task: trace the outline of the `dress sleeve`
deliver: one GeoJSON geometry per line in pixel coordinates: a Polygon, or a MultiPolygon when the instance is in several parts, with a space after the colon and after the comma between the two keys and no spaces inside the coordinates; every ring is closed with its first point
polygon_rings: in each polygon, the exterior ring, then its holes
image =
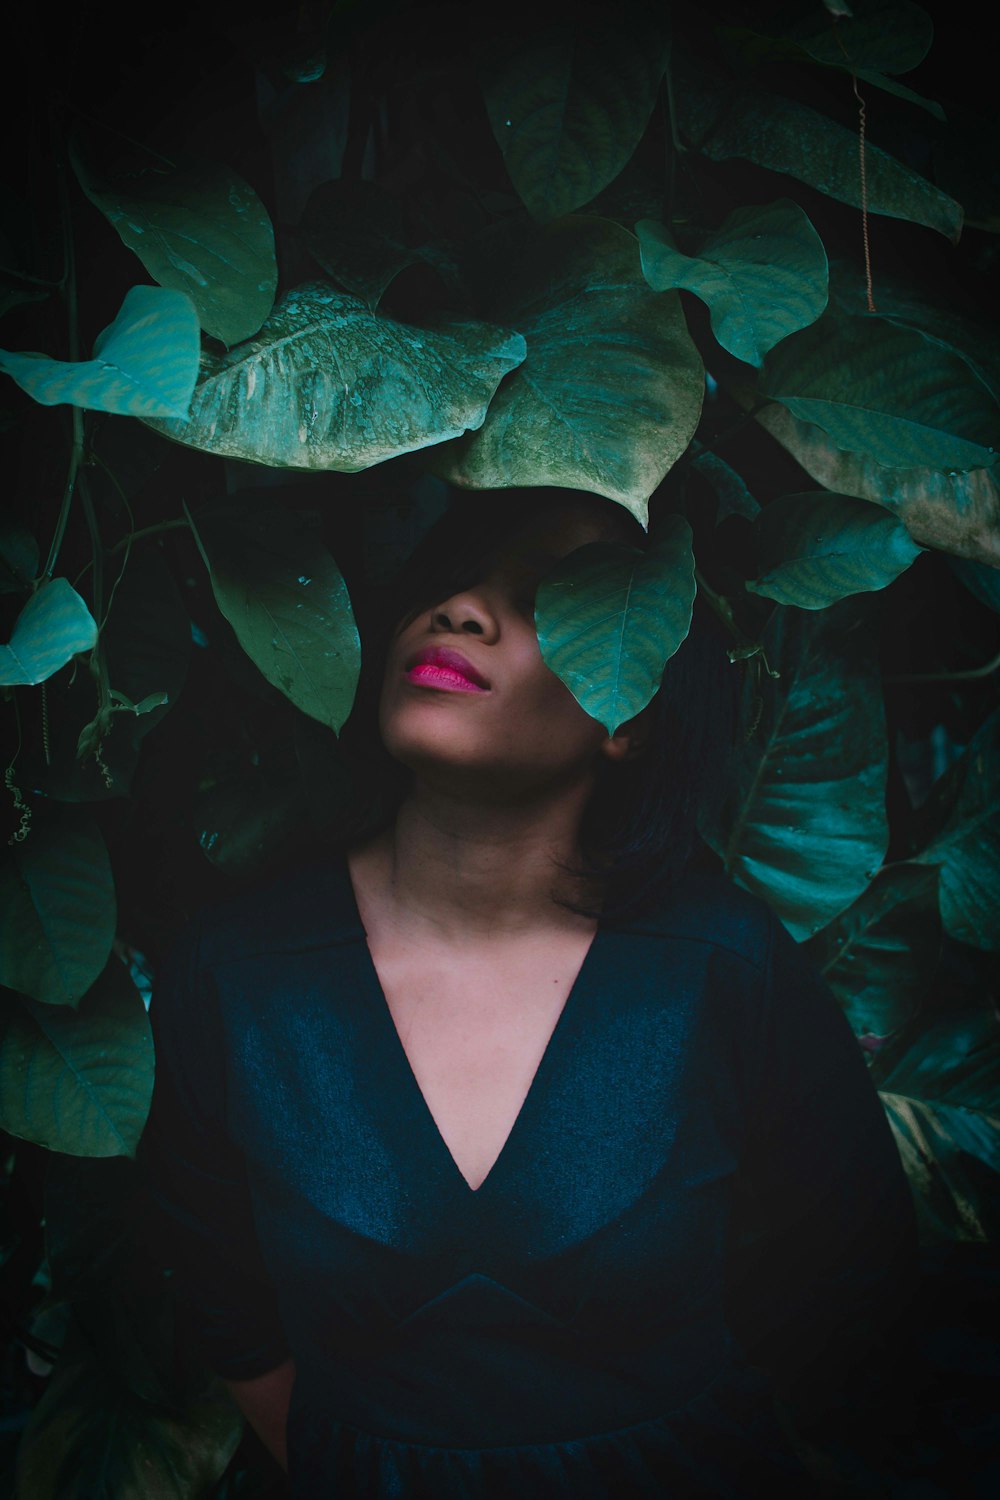
{"type": "Polygon", "coordinates": [[[737,1180],[728,1287],[730,1327],[750,1360],[771,1370],[778,1398],[799,1434],[811,1442],[879,1454],[904,1438],[911,1411],[907,1346],[920,1273],[916,1218],[911,1194],[889,1124],[855,1037],[829,986],[771,911],[761,1021],[750,1065],[751,1093],[749,1130],[737,1180]]]}
{"type": "Polygon", "coordinates": [[[191,1319],[209,1367],[224,1378],[243,1379],[265,1373],[289,1357],[275,1293],[259,1254],[243,1156],[225,1130],[225,1058],[222,1029],[212,986],[199,965],[199,930],[192,926],[175,945],[156,980],[149,1012],[155,1048],[155,1080],[150,1112],[136,1156],[146,1206],[150,1251],[163,1270],[175,1276],[179,1299],[191,1319]]]}

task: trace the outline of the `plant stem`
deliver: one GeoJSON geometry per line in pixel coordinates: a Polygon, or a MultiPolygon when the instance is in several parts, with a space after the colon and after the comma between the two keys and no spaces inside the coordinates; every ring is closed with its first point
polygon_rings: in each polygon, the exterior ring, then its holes
{"type": "Polygon", "coordinates": [[[700,569],[696,565],[695,570],[695,576],[699,591],[704,594],[708,603],[720,619],[741,644],[745,644],[745,637],[737,624],[731,607],[727,599],[722,596],[709,585],[700,569]]]}
{"type": "MultiPolygon", "coordinates": [[[[75,253],[72,228],[71,207],[64,151],[58,141],[56,172],[64,245],[64,271],[63,294],[65,298],[68,328],[68,344],[70,359],[76,362],[79,358],[79,331],[75,253]]],[[[82,410],[74,405],[72,409],[72,439],[70,457],[60,510],[42,578],[47,580],[52,578],[67,526],[76,482],[84,451],[84,427],[82,410]]],[[[52,134],[56,134],[55,121],[52,134]]]]}
{"type": "Polygon", "coordinates": [[[980,667],[955,671],[954,672],[902,674],[886,676],[881,680],[886,683],[967,681],[985,678],[1000,669],[1000,651],[996,656],[980,667]]]}
{"type": "Polygon", "coordinates": [[[175,529],[182,529],[191,530],[187,519],[178,518],[153,524],[147,527],[132,532],[117,542],[110,550],[109,555],[113,556],[136,541],[175,529]]]}

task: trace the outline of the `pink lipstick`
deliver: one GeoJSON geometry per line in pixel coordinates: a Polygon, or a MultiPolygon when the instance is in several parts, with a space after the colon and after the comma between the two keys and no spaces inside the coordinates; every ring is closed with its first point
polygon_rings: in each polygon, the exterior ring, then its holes
{"type": "Polygon", "coordinates": [[[429,647],[420,652],[407,663],[405,670],[405,679],[417,685],[449,691],[479,693],[489,690],[489,683],[460,652],[441,647],[429,647]]]}

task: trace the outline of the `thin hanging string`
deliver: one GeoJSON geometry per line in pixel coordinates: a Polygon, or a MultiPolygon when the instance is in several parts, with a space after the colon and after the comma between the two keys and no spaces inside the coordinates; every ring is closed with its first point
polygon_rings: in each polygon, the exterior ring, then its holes
{"type": "Polygon", "coordinates": [[[853,91],[858,103],[859,131],[859,161],[862,219],[862,234],[864,254],[867,307],[869,313],[878,312],[874,300],[869,229],[866,142],[866,103],[859,89],[855,67],[844,45],[836,18],[834,18],[833,29],[839,46],[850,68],[853,91]]]}

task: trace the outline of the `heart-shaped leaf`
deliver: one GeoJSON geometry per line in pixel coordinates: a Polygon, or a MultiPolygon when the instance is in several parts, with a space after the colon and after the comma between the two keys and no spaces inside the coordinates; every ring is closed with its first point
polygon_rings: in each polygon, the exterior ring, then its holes
{"type": "Polygon", "coordinates": [[[929,1239],[985,1240],[1000,1234],[1000,1218],[996,1206],[995,1180],[1000,1164],[1000,1027],[992,1006],[920,1016],[873,1066],[873,1074],[914,1193],[922,1232],[929,1239]]]}
{"type": "Polygon", "coordinates": [[[689,336],[677,294],[654,294],[642,276],[637,241],[620,226],[596,218],[576,217],[555,224],[537,238],[511,282],[497,294],[496,314],[520,329],[529,343],[525,364],[498,390],[481,429],[435,455],[435,472],[464,487],[481,488],[552,485],[593,491],[623,504],[645,525],[648,498],[689,444],[699,419],[704,387],[703,365],[689,336]]]}
{"type": "Polygon", "coordinates": [[[909,567],[922,550],[911,538],[903,523],[881,507],[856,498],[823,491],[777,496],[761,511],[758,522],[760,571],[756,580],[746,581],[747,590],[784,603],[816,611],[848,595],[884,588],[909,567]]]}
{"type": "Polygon", "coordinates": [[[685,289],[697,295],[710,309],[712,328],[720,344],[736,357],[758,367],[767,353],[784,337],[814,322],[827,304],[827,259],[823,244],[804,211],[788,199],[775,203],[738,209],[701,246],[698,255],[687,256],[675,249],[667,229],[650,219],[636,224],[644,275],[654,290],[685,289]]]}
{"type": "Polygon", "coordinates": [[[346,585],[320,538],[317,523],[300,513],[248,495],[241,498],[237,509],[232,506],[198,518],[198,532],[205,549],[216,600],[243,647],[265,678],[306,714],[338,732],[351,711],[360,668],[360,641],[346,585]]]}
{"type": "Polygon", "coordinates": [[[779,403],[771,403],[756,413],[756,420],[797,460],[812,478],[832,490],[871,500],[898,515],[916,542],[989,565],[1000,566],[1000,491],[992,470],[978,469],[965,473],[944,474],[924,467],[900,469],[884,467],[872,458],[840,450],[818,426],[799,419],[779,403]]]}
{"type": "MultiPolygon", "coordinates": [[[[113,1496],[115,1500],[176,1500],[210,1495],[238,1446],[242,1430],[240,1414],[221,1385],[185,1402],[143,1399],[126,1378],[120,1356],[117,1363],[95,1352],[92,1338],[71,1328],[64,1351],[26,1427],[17,1452],[17,1491],[36,1500],[95,1500],[113,1496]]],[[[128,1329],[127,1313],[115,1308],[128,1329]]]]}
{"type": "Polygon", "coordinates": [[[30,598],[16,619],[9,644],[0,646],[0,686],[35,685],[49,679],[76,654],[90,649],[97,643],[98,627],[84,601],[65,578],[55,578],[41,585],[30,598]]]}
{"type": "Polygon", "coordinates": [[[856,1034],[885,1038],[913,1019],[926,1000],[934,980],[941,939],[937,900],[937,875],[935,871],[905,862],[886,865],[856,900],[810,940],[806,951],[833,988],[856,1034]]]}
{"type": "Polygon", "coordinates": [[[187,421],[152,421],[150,425],[176,440],[215,453],[279,467],[357,471],[403,453],[443,441],[481,424],[500,379],[524,359],[525,345],[522,335],[479,322],[455,322],[432,330],[404,324],[373,314],[360,299],[321,283],[311,283],[293,290],[280,300],[254,340],[205,363],[187,421]]]}
{"type": "Polygon", "coordinates": [[[654,15],[631,13],[626,23],[604,7],[579,3],[554,20],[538,14],[527,31],[518,13],[494,12],[480,55],[480,71],[489,121],[515,188],[530,211],[542,220],[565,215],[590,202],[624,168],[645,132],[666,62],[663,29],[654,15]]]}
{"type": "MultiPolygon", "coordinates": [[[[803,104],[758,89],[734,87],[699,70],[689,62],[676,70],[676,85],[681,129],[694,147],[715,162],[741,157],[769,170],[787,173],[841,202],[860,208],[863,202],[856,130],[840,125],[803,104]]],[[[880,148],[866,144],[865,201],[870,212],[926,225],[957,242],[963,222],[961,205],[880,148]]]]}
{"type": "Polygon", "coordinates": [[[689,633],[696,587],[690,525],[682,516],[667,516],[663,534],[647,552],[621,543],[594,542],[572,552],[546,577],[538,589],[535,618],[542,655],[548,667],[560,677],[586,712],[603,724],[609,735],[644,708],[658,690],[666,663],[689,633]]]}
{"type": "Polygon", "coordinates": [[[731,878],[767,899],[799,942],[828,924],[864,891],[884,858],[889,836],[885,805],[887,754],[884,710],[877,658],[877,632],[872,629],[866,596],[855,596],[818,613],[776,606],[760,638],[769,665],[780,677],[762,674],[757,688],[746,678],[743,722],[754,721],[752,697],[760,696],[760,721],[738,756],[723,812],[721,834],[710,836],[731,878]]]}
{"type": "Polygon", "coordinates": [[[230,346],[254,334],[272,307],[277,280],[273,230],[265,208],[250,185],[228,167],[213,163],[180,160],[141,148],[112,132],[93,128],[76,132],[71,143],[71,159],[82,189],[160,285],[188,294],[195,306],[202,329],[230,346]]]}
{"type": "Polygon", "coordinates": [[[185,418],[197,376],[200,352],[198,319],[191,299],[183,293],[159,287],[137,286],[130,289],[114,322],[97,337],[91,361],[63,362],[43,354],[0,351],[0,369],[11,376],[32,398],[44,405],[69,404],[85,408],[144,417],[185,418]]]}
{"type": "Polygon", "coordinates": [[[893,0],[887,4],[877,4],[866,7],[863,13],[846,17],[835,25],[819,25],[820,17],[814,12],[807,13],[788,33],[812,59],[842,70],[875,70],[892,75],[909,72],[923,61],[933,41],[933,24],[927,12],[908,0],[893,0]]]}
{"type": "Polygon", "coordinates": [[[878,319],[850,317],[831,309],[818,322],[783,341],[767,358],[761,385],[762,392],[781,402],[799,419],[819,425],[839,448],[868,455],[887,467],[928,467],[946,472],[971,470],[993,464],[1000,439],[1000,407],[964,361],[916,332],[878,319]]]}
{"type": "Polygon", "coordinates": [[[940,866],[940,910],[946,931],[960,941],[988,950],[1000,949],[1000,747],[1000,710],[996,710],[981,726],[932,793],[933,803],[929,800],[926,816],[932,818],[937,807],[945,813],[944,821],[923,850],[913,856],[915,861],[940,866]]]}
{"type": "Polygon", "coordinates": [[[107,850],[96,821],[65,809],[45,815],[36,807],[29,837],[9,851],[0,865],[0,905],[6,916],[0,935],[0,983],[46,1004],[76,1006],[100,974],[110,954],[116,919],[115,891],[107,850]]]}
{"type": "Polygon", "coordinates": [[[154,1062],[152,1038],[145,1006],[124,965],[114,956],[75,1010],[10,996],[0,1013],[0,1095],[4,1130],[55,1151],[78,1156],[133,1156],[148,1113],[152,1091],[154,1062]]]}

